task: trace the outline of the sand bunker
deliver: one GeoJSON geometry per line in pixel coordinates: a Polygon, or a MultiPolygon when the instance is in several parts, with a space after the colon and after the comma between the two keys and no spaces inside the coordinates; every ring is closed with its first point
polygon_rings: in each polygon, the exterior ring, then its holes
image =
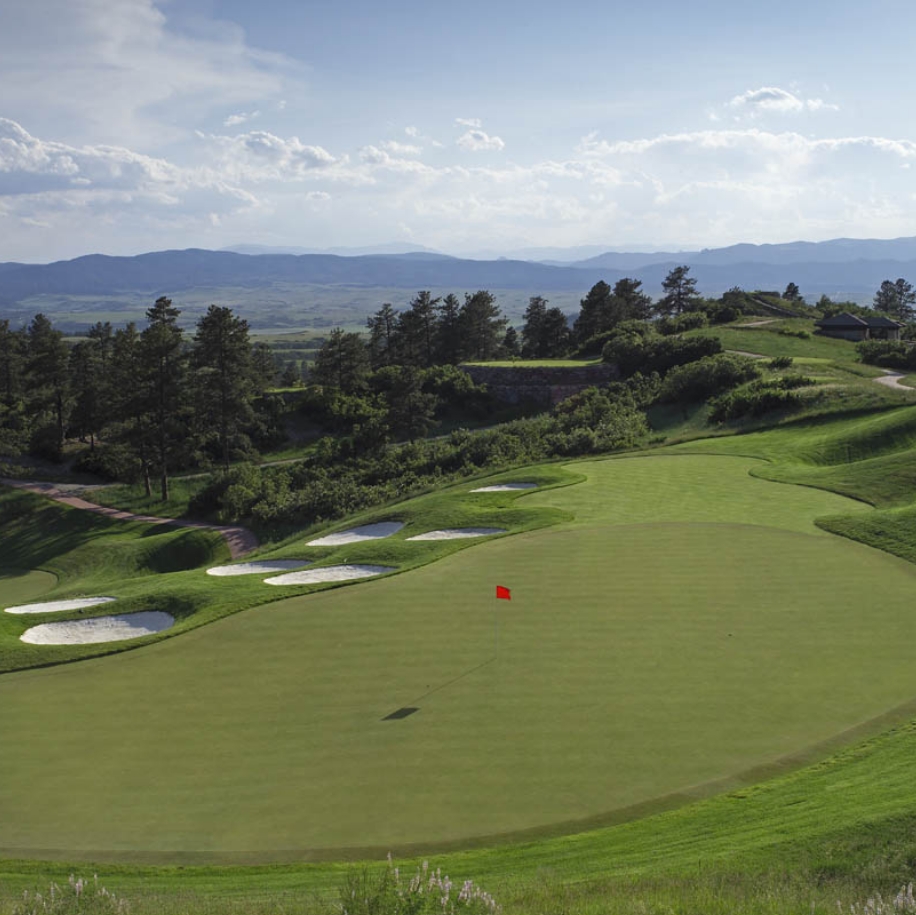
{"type": "Polygon", "coordinates": [[[273,578],[265,579],[265,583],[275,585],[316,584],[337,581],[351,580],[369,577],[395,571],[392,567],[369,565],[337,565],[316,569],[290,573],[273,578]]]}
{"type": "Polygon", "coordinates": [[[404,522],[383,522],[362,526],[325,536],[307,543],[311,546],[337,546],[370,540],[381,539],[395,534],[404,526],[404,522]]]}
{"type": "Polygon", "coordinates": [[[34,644],[52,645],[71,644],[88,644],[133,639],[161,632],[171,627],[174,623],[174,618],[169,614],[159,611],[145,611],[134,613],[70,621],[47,623],[30,628],[20,637],[23,642],[34,644]]]}
{"type": "Polygon", "coordinates": [[[218,576],[233,576],[253,574],[264,574],[284,572],[294,569],[301,569],[311,564],[308,560],[265,560],[214,567],[207,570],[207,575],[218,576]]]}
{"type": "Polygon", "coordinates": [[[530,482],[522,482],[518,483],[508,483],[491,485],[471,490],[471,492],[500,492],[522,490],[537,488],[538,484],[530,482]]]}
{"type": "Polygon", "coordinates": [[[5,612],[16,614],[49,613],[61,612],[86,608],[114,601],[114,597],[97,597],[93,598],[74,599],[35,603],[24,605],[13,606],[5,608],[5,612]]]}
{"type": "Polygon", "coordinates": [[[410,541],[432,541],[436,540],[459,539],[478,537],[506,533],[506,529],[496,528],[487,528],[481,527],[477,528],[445,529],[429,531],[406,539],[410,541]]]}

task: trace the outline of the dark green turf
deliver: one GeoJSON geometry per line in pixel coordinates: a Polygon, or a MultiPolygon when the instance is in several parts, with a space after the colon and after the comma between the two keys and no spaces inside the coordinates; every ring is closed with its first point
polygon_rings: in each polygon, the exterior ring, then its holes
{"type": "MultiPolygon", "coordinates": [[[[11,738],[0,765],[0,849],[34,856],[127,854],[142,860],[184,851],[244,860],[283,858],[314,850],[429,846],[531,829],[548,832],[797,754],[916,696],[916,678],[908,646],[916,631],[911,599],[916,573],[907,563],[816,530],[814,516],[864,506],[821,491],[771,483],[748,476],[756,461],[685,455],[576,464],[589,482],[520,499],[533,507],[564,503],[578,518],[563,529],[518,535],[475,546],[407,575],[279,602],[138,651],[67,667],[0,678],[0,731],[11,738]],[[512,603],[494,601],[496,583],[513,587],[512,603]],[[421,709],[403,720],[381,720],[403,706],[421,709]],[[501,619],[499,661],[494,658],[496,610],[501,619]]],[[[480,494],[481,506],[506,497],[480,494]]]]}

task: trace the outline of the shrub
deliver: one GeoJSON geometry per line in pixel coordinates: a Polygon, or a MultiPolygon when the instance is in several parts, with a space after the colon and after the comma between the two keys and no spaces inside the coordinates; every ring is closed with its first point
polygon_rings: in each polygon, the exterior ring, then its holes
{"type": "Polygon", "coordinates": [[[663,375],[676,366],[685,364],[723,352],[721,342],[718,337],[696,337],[683,339],[672,337],[650,336],[643,338],[626,335],[615,337],[606,344],[602,353],[603,361],[617,365],[623,377],[628,377],[636,373],[649,374],[653,372],[663,375]]]}
{"type": "Polygon", "coordinates": [[[759,377],[760,371],[752,360],[745,357],[722,353],[673,368],[666,376],[659,394],[659,400],[666,402],[682,401],[687,402],[703,401],[718,394],[759,377]]]}
{"type": "Polygon", "coordinates": [[[794,408],[800,404],[798,396],[791,391],[775,383],[756,381],[746,386],[721,395],[710,402],[711,409],[709,417],[709,423],[719,423],[742,418],[746,416],[758,417],[770,411],[794,408]]]}
{"type": "Polygon", "coordinates": [[[905,369],[916,367],[916,348],[910,347],[901,342],[885,340],[865,340],[858,343],[856,347],[859,357],[862,362],[888,368],[905,369]]]}
{"type": "Polygon", "coordinates": [[[767,363],[768,368],[775,370],[781,370],[789,368],[793,365],[794,361],[791,356],[782,355],[770,359],[767,363]]]}
{"type": "Polygon", "coordinates": [[[663,317],[657,321],[656,328],[662,335],[671,335],[702,327],[708,326],[709,320],[706,314],[700,311],[691,311],[675,316],[663,317]]]}
{"type": "Polygon", "coordinates": [[[801,339],[811,339],[811,332],[804,330],[794,330],[783,328],[776,331],[779,335],[801,339]]]}

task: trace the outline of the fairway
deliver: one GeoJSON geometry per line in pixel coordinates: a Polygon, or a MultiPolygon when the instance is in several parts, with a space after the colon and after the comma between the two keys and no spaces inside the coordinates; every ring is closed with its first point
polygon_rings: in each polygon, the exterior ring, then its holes
{"type": "Polygon", "coordinates": [[[624,459],[571,465],[586,482],[522,496],[523,503],[563,506],[577,515],[568,525],[479,544],[407,574],[273,603],[131,653],[0,677],[0,854],[71,858],[122,854],[144,861],[192,851],[214,860],[260,861],[322,853],[458,844],[480,837],[565,828],[802,752],[916,697],[916,673],[909,648],[916,636],[916,569],[901,560],[817,530],[814,517],[869,509],[830,493],[751,478],[747,471],[760,462],[731,457],[687,456],[624,459]],[[511,602],[493,600],[496,583],[512,588],[511,602]]]}

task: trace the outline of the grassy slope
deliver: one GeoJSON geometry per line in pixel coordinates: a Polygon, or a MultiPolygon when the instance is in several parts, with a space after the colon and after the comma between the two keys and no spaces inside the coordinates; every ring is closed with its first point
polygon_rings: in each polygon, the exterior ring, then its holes
{"type": "MultiPolygon", "coordinates": [[[[562,530],[493,541],[406,576],[265,607],[135,655],[3,680],[0,691],[15,689],[20,701],[0,704],[0,729],[7,734],[51,734],[57,752],[43,752],[28,740],[13,740],[0,775],[0,806],[8,812],[0,847],[52,851],[52,840],[70,851],[154,853],[184,848],[256,859],[303,847],[403,846],[418,838],[426,845],[600,815],[727,776],[807,747],[905,702],[916,692],[904,639],[889,654],[883,632],[907,630],[913,574],[909,566],[818,533],[812,518],[848,507],[838,497],[814,489],[790,490],[746,475],[753,461],[686,455],[575,464],[589,482],[525,497],[521,502],[559,518],[562,504],[577,517],[562,530]],[[504,610],[501,661],[492,665],[492,585],[500,580],[513,586],[516,600],[504,610]],[[882,675],[869,675],[867,690],[848,674],[883,649],[882,675]],[[880,579],[885,601],[863,628],[859,611],[880,579]],[[76,676],[82,701],[79,711],[54,704],[76,676]],[[379,720],[403,705],[419,705],[422,713],[397,725],[379,720]],[[127,744],[120,739],[139,714],[146,724],[127,744]],[[95,722],[96,742],[86,747],[83,717],[95,722]],[[803,581],[812,585],[801,607],[794,600],[803,581]],[[666,575],[645,575],[663,555],[666,575]],[[100,810],[95,799],[104,792],[111,804],[100,810]],[[851,582],[844,572],[853,563],[860,571],[851,582]],[[593,575],[605,563],[614,575],[593,575]]],[[[346,548],[349,561],[401,556],[423,545],[391,541],[346,548]]],[[[454,503],[494,507],[505,495],[453,496],[454,503]]],[[[432,497],[398,507],[402,518],[425,517],[432,497]]]]}
{"type": "MultiPolygon", "coordinates": [[[[216,579],[205,574],[207,566],[228,562],[228,549],[216,532],[173,529],[143,524],[127,524],[55,504],[25,492],[0,492],[0,545],[7,560],[0,572],[17,573],[26,568],[42,568],[59,576],[58,587],[47,595],[51,600],[79,596],[115,596],[119,600],[92,613],[117,613],[135,610],[162,610],[176,617],[176,625],[165,633],[136,642],[78,646],[31,646],[18,641],[22,632],[37,621],[35,617],[0,614],[0,672],[124,651],[185,632],[230,614],[292,595],[337,588],[341,585],[274,587],[264,585],[258,575],[216,579]]],[[[564,512],[513,505],[518,493],[496,494],[483,499],[468,493],[477,484],[468,482],[394,506],[368,511],[325,529],[317,526],[246,558],[294,558],[325,566],[343,562],[380,564],[403,570],[423,565],[471,546],[469,540],[406,542],[406,538],[427,530],[452,527],[502,527],[514,533],[534,529],[565,519],[564,512]],[[342,530],[353,525],[394,519],[406,522],[403,531],[388,540],[331,548],[306,546],[306,542],[321,533],[342,530]]],[[[526,476],[544,487],[574,483],[579,477],[554,465],[533,470],[526,476]]],[[[75,611],[42,617],[42,621],[81,618],[75,611]]],[[[497,481],[518,476],[503,474],[487,479],[497,481]]]]}
{"type": "MultiPolygon", "coordinates": [[[[762,785],[622,826],[554,840],[456,854],[439,859],[454,876],[475,876],[495,889],[512,876],[500,898],[518,911],[617,911],[615,901],[628,911],[633,900],[648,899],[661,910],[715,911],[738,911],[735,900],[743,899],[742,911],[795,911],[799,898],[818,898],[819,911],[835,911],[835,880],[848,880],[860,894],[877,886],[887,893],[912,874],[908,864],[916,858],[912,837],[916,810],[910,762],[916,752],[916,735],[909,724],[815,766],[762,785]],[[812,881],[780,903],[781,881],[756,880],[755,873],[762,869],[777,873],[790,872],[812,881]],[[565,890],[561,886],[567,881],[585,881],[581,889],[565,890]],[[613,874],[651,875],[616,882],[613,874]],[[814,883],[827,887],[827,896],[815,888],[814,883]],[[703,862],[703,871],[696,876],[696,862],[703,862]],[[679,875],[693,873],[688,885],[679,875]]],[[[799,471],[907,450],[909,410],[824,423],[811,422],[762,433],[683,446],[692,450],[759,455],[770,460],[788,456],[799,471]]],[[[102,868],[113,884],[129,892],[152,888],[167,893],[166,910],[182,910],[174,892],[241,896],[248,912],[264,894],[337,884],[342,871],[338,865],[244,869],[157,870],[102,868]]],[[[3,869],[5,880],[0,886],[9,893],[51,872],[50,864],[8,864],[3,869]]],[[[846,519],[873,542],[882,533],[881,512],[860,512],[846,519]]],[[[905,509],[896,512],[904,541],[910,536],[905,509]]],[[[209,903],[195,895],[194,906],[204,910],[209,903]]],[[[841,473],[860,477],[859,471],[846,467],[841,473]]]]}

